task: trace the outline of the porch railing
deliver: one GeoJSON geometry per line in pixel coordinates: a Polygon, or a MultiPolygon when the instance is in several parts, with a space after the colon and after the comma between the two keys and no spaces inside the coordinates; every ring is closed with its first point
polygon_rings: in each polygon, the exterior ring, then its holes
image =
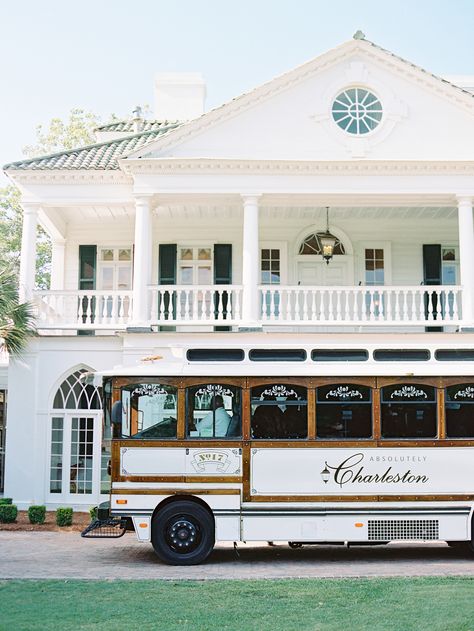
{"type": "Polygon", "coordinates": [[[461,286],[338,286],[334,287],[318,286],[267,286],[263,285],[259,287],[261,299],[261,319],[263,324],[276,323],[307,325],[323,324],[358,325],[399,325],[408,326],[458,324],[462,318],[461,306],[462,290],[461,286]]]}
{"type": "Polygon", "coordinates": [[[124,328],[131,319],[132,311],[132,291],[122,291],[78,290],[72,291],[53,290],[35,292],[35,302],[38,328],[77,329],[97,329],[124,328]]]}
{"type": "MultiPolygon", "coordinates": [[[[434,326],[462,324],[462,288],[458,286],[293,286],[261,285],[258,289],[260,302],[256,316],[257,323],[266,326],[324,326],[328,325],[367,326],[434,326]]],[[[242,285],[203,285],[199,286],[161,285],[148,287],[148,316],[146,324],[152,326],[196,325],[219,326],[237,326],[242,324],[242,285]]],[[[40,291],[35,293],[35,303],[37,314],[38,329],[111,329],[124,329],[132,324],[132,291],[72,291],[40,291]]]]}
{"type": "Polygon", "coordinates": [[[237,285],[203,285],[199,286],[167,285],[149,287],[150,309],[151,324],[209,324],[236,325],[240,323],[241,315],[242,287],[237,285]]]}

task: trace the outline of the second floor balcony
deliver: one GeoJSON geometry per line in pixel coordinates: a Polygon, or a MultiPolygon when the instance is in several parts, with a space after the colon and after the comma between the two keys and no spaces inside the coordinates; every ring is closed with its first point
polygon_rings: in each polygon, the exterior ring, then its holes
{"type": "MultiPolygon", "coordinates": [[[[258,285],[255,316],[250,324],[261,328],[280,327],[397,327],[457,327],[470,324],[462,319],[462,286],[308,286],[258,285]]],[[[40,291],[35,293],[34,302],[37,312],[37,327],[41,330],[125,330],[138,324],[142,327],[229,327],[237,329],[249,325],[248,319],[244,317],[244,287],[240,285],[159,285],[148,287],[146,295],[146,319],[138,323],[133,320],[133,291],[78,290],[74,291],[40,291]]]]}
{"type": "MultiPolygon", "coordinates": [[[[372,330],[410,331],[467,329],[474,326],[474,234],[471,198],[440,198],[440,207],[424,207],[424,197],[411,207],[362,205],[370,198],[353,199],[359,206],[326,208],[317,207],[310,197],[298,208],[291,194],[285,198],[253,195],[236,198],[229,207],[217,207],[218,196],[201,206],[172,203],[157,206],[153,196],[136,198],[134,232],[131,225],[132,214],[109,221],[104,210],[95,223],[95,234],[70,212],[63,239],[53,243],[52,290],[33,291],[36,219],[33,210],[25,211],[21,285],[23,297],[35,303],[39,333],[69,334],[78,331],[151,331],[274,330],[318,332],[372,330]],[[325,243],[330,235],[334,242],[331,256],[326,256],[325,243]]],[[[384,197],[384,204],[393,203],[390,196],[384,197]]]]}

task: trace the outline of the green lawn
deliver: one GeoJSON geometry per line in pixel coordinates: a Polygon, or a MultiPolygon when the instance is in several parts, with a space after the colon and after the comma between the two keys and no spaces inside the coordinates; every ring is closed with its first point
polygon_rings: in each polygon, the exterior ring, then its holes
{"type": "Polygon", "coordinates": [[[196,631],[224,630],[231,631],[356,631],[360,630],[423,631],[474,631],[474,578],[409,578],[403,579],[350,579],[332,580],[310,579],[243,581],[78,581],[0,581],[0,627],[1,631],[92,629],[103,631],[111,630],[196,631]]]}

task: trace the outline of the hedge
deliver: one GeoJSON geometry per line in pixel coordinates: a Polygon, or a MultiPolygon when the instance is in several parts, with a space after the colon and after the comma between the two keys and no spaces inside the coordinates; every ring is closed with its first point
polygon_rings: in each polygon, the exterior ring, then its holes
{"type": "Polygon", "coordinates": [[[68,526],[72,526],[73,514],[73,509],[64,507],[56,509],[56,524],[61,527],[68,526]]]}
{"type": "Polygon", "coordinates": [[[10,505],[0,505],[0,523],[11,523],[15,522],[17,517],[18,511],[17,506],[9,504],[10,505]]]}
{"type": "Polygon", "coordinates": [[[28,517],[31,524],[44,524],[46,516],[46,507],[42,505],[33,505],[28,508],[28,517]]]}

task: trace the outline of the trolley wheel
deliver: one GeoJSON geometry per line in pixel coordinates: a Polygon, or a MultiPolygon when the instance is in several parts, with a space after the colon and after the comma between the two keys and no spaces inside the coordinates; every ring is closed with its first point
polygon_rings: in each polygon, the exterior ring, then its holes
{"type": "Polygon", "coordinates": [[[288,542],[289,547],[292,549],[298,549],[303,547],[303,543],[297,542],[288,542]]]}
{"type": "Polygon", "coordinates": [[[192,501],[186,500],[176,500],[166,505],[155,514],[152,521],[152,544],[155,552],[160,559],[169,565],[192,565],[202,563],[209,555],[213,549],[215,541],[215,528],[212,514],[204,507],[192,501]]]}

